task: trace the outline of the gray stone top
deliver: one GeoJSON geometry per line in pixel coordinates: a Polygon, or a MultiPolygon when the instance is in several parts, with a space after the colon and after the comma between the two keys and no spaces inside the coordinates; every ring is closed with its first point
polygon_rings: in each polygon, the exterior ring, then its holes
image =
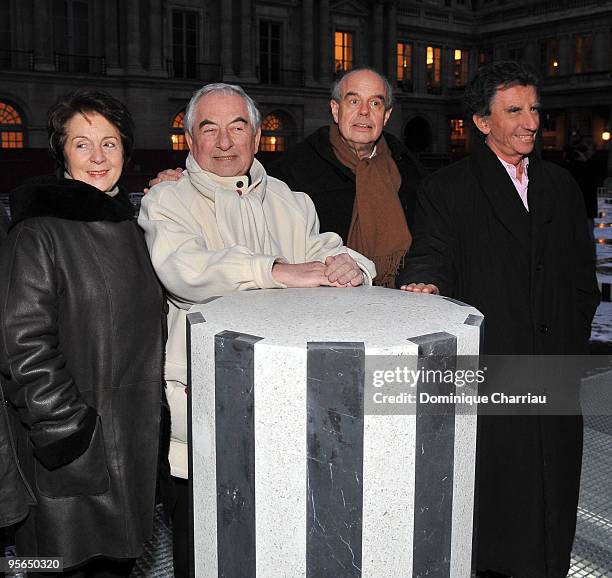
{"type": "MultiPolygon", "coordinates": [[[[394,346],[403,345],[411,338],[441,332],[457,335],[478,331],[482,314],[471,306],[439,296],[412,293],[377,287],[361,287],[350,289],[321,287],[308,289],[276,289],[236,292],[196,305],[190,310],[189,321],[192,325],[203,322],[214,326],[214,333],[227,330],[263,337],[270,346],[303,347],[306,342],[352,341],[364,342],[370,353],[393,353],[394,346]]],[[[474,354],[478,351],[470,350],[457,353],[474,354]]]]}

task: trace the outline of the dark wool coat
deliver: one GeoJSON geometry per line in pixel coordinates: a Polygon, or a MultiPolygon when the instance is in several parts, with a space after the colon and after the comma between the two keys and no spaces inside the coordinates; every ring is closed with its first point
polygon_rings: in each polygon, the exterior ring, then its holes
{"type": "MultiPolygon", "coordinates": [[[[269,174],[287,183],[291,189],[307,193],[313,201],[320,221],[320,232],[336,232],[346,242],[351,221],[356,190],[355,176],[350,169],[340,163],[333,151],[329,137],[329,125],[320,128],[302,142],[291,148],[277,160],[269,164],[266,169],[269,174]]],[[[402,143],[391,134],[383,133],[400,172],[401,184],[398,194],[405,213],[409,228],[412,229],[414,207],[418,185],[427,172],[402,143]]]]}
{"type": "MultiPolygon", "coordinates": [[[[413,245],[397,281],[398,285],[413,282],[434,283],[442,294],[476,306],[485,316],[482,353],[499,355],[516,354],[586,354],[591,323],[599,298],[595,275],[593,247],[589,240],[583,198],[575,182],[564,169],[533,156],[529,162],[528,213],[504,167],[486,145],[478,144],[471,156],[436,173],[425,181],[417,202],[413,245]]],[[[567,574],[575,529],[582,447],[582,422],[580,416],[505,416],[479,416],[479,442],[477,465],[477,557],[479,570],[489,569],[518,577],[559,577],[567,574]]],[[[577,401],[577,384],[570,395],[577,401]]]]}
{"type": "Polygon", "coordinates": [[[165,314],[163,295],[152,268],[142,233],[133,219],[133,207],[124,191],[113,198],[80,181],[46,178],[19,188],[11,194],[13,227],[0,250],[0,366],[21,465],[39,503],[15,532],[20,556],[62,556],[67,568],[99,555],[116,558],[134,558],[141,554],[143,543],[151,536],[155,496],[161,408],[165,314]]]}

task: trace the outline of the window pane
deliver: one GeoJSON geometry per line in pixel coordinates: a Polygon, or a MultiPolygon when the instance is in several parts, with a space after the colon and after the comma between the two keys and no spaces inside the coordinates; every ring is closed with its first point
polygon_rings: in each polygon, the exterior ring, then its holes
{"type": "Polygon", "coordinates": [[[263,131],[275,131],[282,130],[283,127],[281,119],[276,115],[270,114],[263,119],[262,123],[262,127],[261,127],[263,131]]]}
{"type": "Polygon", "coordinates": [[[4,102],[0,102],[0,124],[18,125],[22,125],[22,120],[20,116],[16,110],[10,105],[4,102]]]}
{"type": "Polygon", "coordinates": [[[24,148],[23,137],[23,133],[20,131],[2,131],[0,134],[0,148],[24,148]]]}
{"type": "Polygon", "coordinates": [[[427,77],[426,75],[428,93],[440,93],[441,63],[441,47],[428,46],[426,50],[426,57],[427,77]]]}
{"type": "Polygon", "coordinates": [[[592,68],[592,36],[577,36],[575,39],[575,73],[582,73],[591,72],[592,68]]]}
{"type": "Polygon", "coordinates": [[[460,49],[454,49],[453,77],[454,85],[457,86],[464,86],[467,84],[469,69],[468,71],[469,61],[469,51],[460,49]]]}
{"type": "Polygon", "coordinates": [[[405,89],[411,88],[412,84],[412,43],[397,43],[397,77],[398,83],[405,89]]]}
{"type": "Polygon", "coordinates": [[[266,152],[279,152],[285,150],[285,138],[282,136],[262,136],[260,142],[259,150],[266,152]]]}
{"type": "Polygon", "coordinates": [[[176,115],[174,119],[172,124],[172,128],[184,128],[184,120],[185,112],[183,111],[176,115]]]}
{"type": "Polygon", "coordinates": [[[350,70],[353,65],[353,34],[349,32],[345,32],[337,31],[335,34],[335,48],[334,52],[335,56],[335,71],[338,72],[350,70]]]}
{"type": "Polygon", "coordinates": [[[188,150],[188,146],[184,134],[172,134],[171,137],[172,150],[188,150]]]}
{"type": "Polygon", "coordinates": [[[277,22],[265,21],[260,21],[260,40],[259,44],[260,48],[259,61],[260,62],[259,71],[260,81],[264,83],[281,84],[282,52],[282,24],[277,22]]]}
{"type": "Polygon", "coordinates": [[[174,77],[185,78],[197,78],[198,45],[198,13],[178,10],[173,10],[172,15],[172,39],[173,71],[174,77]]]}

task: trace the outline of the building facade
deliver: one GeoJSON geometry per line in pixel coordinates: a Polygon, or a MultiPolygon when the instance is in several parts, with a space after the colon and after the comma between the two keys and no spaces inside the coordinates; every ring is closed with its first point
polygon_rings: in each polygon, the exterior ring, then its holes
{"type": "Polygon", "coordinates": [[[155,158],[162,163],[180,156],[186,145],[182,131],[182,114],[191,94],[204,83],[221,81],[241,84],[258,102],[264,117],[261,156],[281,151],[329,121],[329,90],[337,73],[361,64],[370,65],[386,74],[397,90],[389,129],[423,157],[460,155],[469,146],[468,125],[461,112],[461,92],[471,74],[481,64],[495,59],[512,58],[528,62],[543,76],[543,149],[559,154],[577,139],[588,139],[595,149],[606,148],[612,101],[612,2],[602,0],[523,1],[515,0],[165,0],[1,0],[0,5],[0,155],[8,162],[46,148],[46,113],[58,96],[80,87],[101,88],[125,101],[136,121],[136,150],[152,152],[140,158],[152,161],[132,170],[150,171],[155,158]]]}

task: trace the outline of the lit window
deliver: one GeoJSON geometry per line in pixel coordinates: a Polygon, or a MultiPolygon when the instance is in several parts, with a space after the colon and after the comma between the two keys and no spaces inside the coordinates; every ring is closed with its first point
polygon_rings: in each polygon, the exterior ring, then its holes
{"type": "Polygon", "coordinates": [[[283,125],[282,121],[278,116],[273,114],[269,114],[263,119],[262,124],[262,131],[278,131],[283,129],[283,125]]]}
{"type": "Polygon", "coordinates": [[[427,81],[427,91],[431,93],[440,93],[441,83],[440,85],[441,73],[441,47],[427,46],[426,53],[427,81]]]}
{"type": "Polygon", "coordinates": [[[335,34],[335,72],[339,73],[350,70],[353,66],[353,34],[349,32],[345,32],[337,31],[335,34]]]}
{"type": "Polygon", "coordinates": [[[465,139],[465,132],[464,123],[463,119],[450,119],[451,131],[451,140],[461,140],[465,139]]]}
{"type": "Polygon", "coordinates": [[[413,45],[410,43],[405,43],[401,42],[397,44],[397,77],[398,85],[402,86],[405,89],[412,89],[412,63],[413,45]]]}
{"type": "Polygon", "coordinates": [[[172,148],[172,150],[188,150],[188,145],[184,133],[184,120],[185,112],[181,110],[174,118],[172,124],[170,137],[172,148]]]}
{"type": "Polygon", "coordinates": [[[468,79],[469,53],[467,50],[455,49],[454,52],[453,77],[455,86],[466,86],[468,79]]]}
{"type": "Polygon", "coordinates": [[[575,64],[574,71],[577,73],[582,73],[591,72],[592,68],[592,36],[589,35],[575,36],[575,64]]]}
{"type": "Polygon", "coordinates": [[[268,152],[281,152],[286,150],[287,146],[287,139],[291,134],[290,125],[290,121],[286,119],[285,115],[279,111],[267,115],[262,121],[261,127],[262,135],[260,140],[259,151],[268,152]]]}
{"type": "Polygon", "coordinates": [[[259,150],[267,152],[280,152],[285,150],[285,141],[284,137],[280,136],[262,136],[260,142],[259,150]]]}
{"type": "Polygon", "coordinates": [[[450,149],[451,153],[464,152],[466,148],[466,127],[463,118],[450,118],[450,149]]]}
{"type": "Polygon", "coordinates": [[[24,148],[24,141],[23,122],[21,116],[15,108],[7,103],[0,101],[0,148],[24,148]]]}
{"type": "Polygon", "coordinates": [[[172,128],[184,129],[184,120],[185,112],[183,111],[176,115],[173,121],[172,128]]]}

